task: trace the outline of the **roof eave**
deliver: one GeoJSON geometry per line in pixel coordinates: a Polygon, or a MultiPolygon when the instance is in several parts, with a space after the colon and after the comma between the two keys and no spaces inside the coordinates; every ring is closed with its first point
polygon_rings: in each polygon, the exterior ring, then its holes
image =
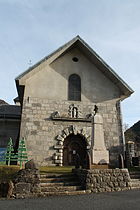
{"type": "Polygon", "coordinates": [[[109,76],[109,73],[113,79],[112,80],[115,84],[119,86],[119,88],[123,90],[122,92],[123,92],[126,97],[126,98],[130,96],[130,95],[134,93],[133,89],[115,72],[99,55],[83,40],[79,37],[79,39],[82,43],[96,59],[96,64],[100,65],[101,68],[99,69],[105,74],[107,75],[105,76],[109,76]]]}

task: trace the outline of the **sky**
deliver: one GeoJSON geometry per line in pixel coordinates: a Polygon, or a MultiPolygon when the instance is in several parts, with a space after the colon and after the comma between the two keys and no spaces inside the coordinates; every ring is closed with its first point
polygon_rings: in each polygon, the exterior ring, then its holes
{"type": "Polygon", "coordinates": [[[120,77],[135,91],[133,95],[122,102],[123,123],[125,123],[131,126],[139,120],[140,107],[139,103],[140,99],[140,45],[140,0],[78,0],[74,1],[70,0],[0,0],[0,80],[0,98],[13,105],[13,100],[17,95],[15,83],[15,78],[21,73],[40,60],[77,35],[79,35],[102,57],[105,62],[111,66],[120,77]]]}

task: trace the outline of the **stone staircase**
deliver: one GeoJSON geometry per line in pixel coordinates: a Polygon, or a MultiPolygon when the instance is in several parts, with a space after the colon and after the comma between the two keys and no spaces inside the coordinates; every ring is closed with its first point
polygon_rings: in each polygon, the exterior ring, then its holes
{"type": "Polygon", "coordinates": [[[131,182],[131,189],[140,189],[140,171],[135,171],[128,173],[130,174],[131,182]]]}
{"type": "Polygon", "coordinates": [[[87,190],[84,190],[80,184],[80,183],[77,176],[75,174],[71,173],[64,173],[60,174],[56,173],[43,173],[45,174],[40,174],[40,179],[41,193],[43,196],[52,195],[73,195],[82,194],[91,193],[87,190]]]}

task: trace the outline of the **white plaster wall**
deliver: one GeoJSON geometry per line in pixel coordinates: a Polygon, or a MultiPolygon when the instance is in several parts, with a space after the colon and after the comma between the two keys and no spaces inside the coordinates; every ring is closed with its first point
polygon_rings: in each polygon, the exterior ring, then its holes
{"type": "Polygon", "coordinates": [[[83,53],[78,50],[75,48],[70,50],[53,62],[53,63],[49,64],[49,62],[45,62],[36,68],[40,69],[30,76],[26,81],[25,88],[25,94],[24,92],[25,97],[36,97],[50,99],[55,100],[59,99],[60,100],[68,100],[68,79],[70,75],[76,73],[81,77],[81,101],[85,102],[83,101],[95,102],[93,103],[107,101],[114,99],[118,99],[120,97],[120,93],[118,87],[112,83],[109,79],[105,77],[103,73],[98,69],[96,67],[83,53]],[[76,57],[80,60],[77,62],[73,62],[72,57],[76,57]]]}

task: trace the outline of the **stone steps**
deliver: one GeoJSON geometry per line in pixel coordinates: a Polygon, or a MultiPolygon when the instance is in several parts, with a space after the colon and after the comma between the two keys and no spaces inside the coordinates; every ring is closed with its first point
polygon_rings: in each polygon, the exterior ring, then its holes
{"type": "Polygon", "coordinates": [[[91,190],[78,190],[76,191],[70,191],[56,192],[43,192],[39,195],[42,197],[45,196],[43,197],[47,196],[51,196],[64,195],[78,195],[87,194],[91,193],[91,190]]]}
{"type": "Polygon", "coordinates": [[[69,191],[67,192],[71,191],[82,190],[82,187],[80,186],[50,186],[52,187],[48,186],[50,187],[41,187],[41,192],[60,192],[69,191]]]}
{"type": "Polygon", "coordinates": [[[140,176],[140,171],[131,171],[130,173],[129,171],[130,177],[133,176],[140,176]]]}
{"type": "Polygon", "coordinates": [[[49,174],[41,174],[40,176],[40,180],[41,194],[42,192],[45,197],[45,195],[68,194],[84,194],[88,192],[84,190],[83,191],[82,186],[81,186],[77,176],[72,173],[58,174],[51,174],[47,173],[49,174]]]}
{"type": "Polygon", "coordinates": [[[133,179],[140,179],[140,175],[138,174],[130,174],[130,178],[133,179]]]}
{"type": "Polygon", "coordinates": [[[58,186],[78,186],[79,184],[79,182],[60,182],[56,183],[58,182],[52,183],[41,182],[40,185],[41,187],[45,187],[58,186]]]}
{"type": "Polygon", "coordinates": [[[65,177],[66,179],[66,177],[75,176],[75,175],[69,172],[70,173],[42,173],[40,174],[40,178],[59,178],[57,177],[61,178],[65,177]]]}
{"type": "Polygon", "coordinates": [[[136,170],[138,171],[134,170],[136,171],[131,171],[128,173],[133,174],[140,174],[140,171],[136,170]]]}
{"type": "Polygon", "coordinates": [[[131,189],[133,189],[140,188],[140,180],[138,179],[131,179],[131,189]]]}
{"type": "Polygon", "coordinates": [[[140,171],[132,171],[134,172],[130,172],[131,184],[131,189],[140,189],[140,171]]]}
{"type": "Polygon", "coordinates": [[[131,179],[132,182],[140,182],[140,179],[131,179]]]}
{"type": "Polygon", "coordinates": [[[72,176],[68,177],[59,177],[55,178],[57,177],[53,178],[43,178],[45,177],[41,178],[40,177],[40,182],[42,183],[46,183],[44,182],[49,183],[61,182],[64,181],[62,182],[72,181],[76,180],[76,177],[72,176]]]}

